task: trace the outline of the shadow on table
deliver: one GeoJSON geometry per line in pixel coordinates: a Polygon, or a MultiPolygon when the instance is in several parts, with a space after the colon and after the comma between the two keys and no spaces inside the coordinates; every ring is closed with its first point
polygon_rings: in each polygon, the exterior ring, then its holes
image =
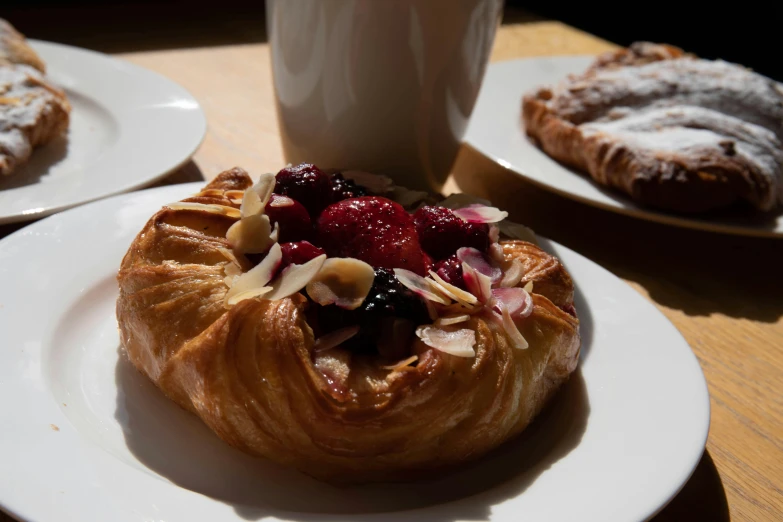
{"type": "Polygon", "coordinates": [[[400,511],[439,505],[438,515],[413,512],[404,513],[406,520],[422,520],[447,522],[460,519],[489,520],[493,506],[522,493],[546,470],[578,445],[586,427],[590,408],[584,381],[579,369],[561,390],[552,403],[520,437],[502,446],[477,462],[466,465],[442,478],[414,483],[343,487],[336,487],[317,481],[297,472],[262,459],[249,456],[229,446],[219,439],[195,416],[183,410],[164,397],[149,380],[137,371],[121,353],[116,369],[118,393],[115,417],[122,426],[127,446],[140,462],[177,485],[233,506],[238,515],[248,520],[276,517],[294,520],[322,519],[325,515],[374,514],[382,520],[399,520],[400,511]]]}
{"type": "Polygon", "coordinates": [[[512,172],[497,165],[468,146],[463,146],[455,165],[454,179],[462,190],[490,200],[510,213],[510,219],[526,224],[540,234],[572,248],[623,278],[635,281],[648,291],[651,299],[664,306],[681,310],[689,315],[698,316],[718,313],[765,322],[776,322],[783,314],[783,278],[779,277],[780,264],[783,259],[780,239],[738,236],[693,230],[655,223],[595,208],[557,195],[537,187],[512,172]]]}
{"type": "Polygon", "coordinates": [[[657,516],[653,518],[651,522],[686,522],[697,521],[726,522],[730,521],[730,512],[723,485],[718,472],[709,453],[706,449],[692,476],[680,492],[657,516]]]}
{"type": "Polygon", "coordinates": [[[258,43],[267,41],[263,2],[244,0],[223,0],[218,9],[212,4],[174,0],[159,2],[145,0],[130,2],[101,2],[78,0],[62,5],[36,6],[24,1],[17,1],[3,7],[3,16],[30,38],[46,40],[113,53],[258,43]]]}
{"type": "MultiPolygon", "coordinates": [[[[203,183],[205,179],[198,166],[191,159],[181,167],[148,187],[143,187],[139,189],[150,188],[161,186],[193,182],[198,181],[203,183]]],[[[1,239],[38,220],[31,220],[20,222],[0,225],[0,239],[1,239]]]]}

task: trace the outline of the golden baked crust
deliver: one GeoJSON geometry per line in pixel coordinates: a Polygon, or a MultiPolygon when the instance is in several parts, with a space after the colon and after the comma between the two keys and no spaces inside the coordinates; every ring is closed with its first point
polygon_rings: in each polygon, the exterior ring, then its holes
{"type": "Polygon", "coordinates": [[[0,175],[9,175],[20,165],[27,161],[35,148],[56,138],[66,131],[69,123],[70,105],[63,91],[50,83],[43,75],[44,66],[37,54],[28,46],[22,35],[17,32],[6,22],[0,19],[0,175]]]}
{"type": "Polygon", "coordinates": [[[572,76],[557,86],[541,88],[524,96],[522,114],[526,132],[548,155],[565,164],[587,173],[598,183],[623,191],[642,204],[673,211],[690,213],[707,211],[745,201],[764,212],[783,202],[783,88],[777,83],[740,66],[720,61],[701,60],[672,46],[640,42],[630,47],[602,55],[582,74],[572,76]]]}
{"type": "MultiPolygon", "coordinates": [[[[417,365],[385,370],[378,356],[358,355],[341,348],[315,353],[313,333],[304,316],[309,302],[301,294],[275,301],[248,298],[227,310],[223,304],[227,288],[223,281],[228,245],[224,234],[235,218],[191,210],[162,209],[152,217],[127,251],[118,275],[120,293],[116,308],[123,346],[130,360],[173,401],[196,414],[226,442],[247,452],[293,466],[317,478],[339,482],[356,482],[406,479],[476,458],[522,431],[576,368],[580,346],[577,318],[562,310],[573,303],[573,282],[560,262],[531,243],[512,241],[502,243],[506,259],[520,259],[526,271],[521,284],[534,281],[532,314],[517,324],[530,346],[525,350],[514,348],[501,327],[476,316],[463,325],[477,332],[476,358],[455,357],[433,349],[417,339],[411,350],[419,357],[417,365]]],[[[238,168],[218,176],[199,195],[183,201],[238,206],[221,192],[249,188],[251,179],[238,168]]]]}

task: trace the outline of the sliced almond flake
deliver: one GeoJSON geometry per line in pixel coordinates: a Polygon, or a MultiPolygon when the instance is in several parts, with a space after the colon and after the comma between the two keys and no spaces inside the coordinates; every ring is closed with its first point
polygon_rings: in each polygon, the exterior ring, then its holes
{"type": "Polygon", "coordinates": [[[326,334],[316,339],[313,348],[315,352],[321,352],[329,350],[338,346],[353,337],[359,332],[360,328],[357,324],[356,326],[345,327],[326,334]]]}
{"type": "Polygon", "coordinates": [[[467,307],[459,303],[455,303],[448,306],[440,307],[439,314],[442,315],[474,315],[483,311],[485,307],[481,306],[467,307]]]}
{"type": "Polygon", "coordinates": [[[505,256],[503,248],[499,243],[491,243],[489,249],[489,257],[495,262],[501,265],[505,263],[505,256]]]}
{"type": "Polygon", "coordinates": [[[275,222],[274,227],[272,231],[269,236],[271,241],[277,243],[279,240],[279,230],[280,232],[279,222],[275,222]]]}
{"type": "Polygon", "coordinates": [[[430,278],[424,278],[431,291],[436,295],[445,300],[449,305],[454,299],[448,295],[443,286],[439,284],[434,280],[430,278]]]}
{"type": "Polygon", "coordinates": [[[493,223],[489,227],[489,233],[488,233],[490,240],[493,245],[497,245],[500,235],[500,231],[498,225],[493,223]]]}
{"type": "Polygon", "coordinates": [[[234,249],[240,252],[247,253],[262,253],[266,251],[274,241],[271,236],[272,232],[269,217],[264,214],[256,214],[244,218],[233,224],[228,230],[226,234],[226,238],[234,249]]]}
{"type": "Polygon", "coordinates": [[[232,287],[234,278],[241,275],[242,271],[238,264],[230,263],[226,263],[224,266],[224,272],[226,279],[230,279],[231,284],[226,284],[232,287]]]}
{"type": "Polygon", "coordinates": [[[248,218],[248,217],[262,214],[264,209],[260,197],[257,192],[248,189],[244,194],[240,208],[240,213],[242,218],[248,218]]]}
{"type": "Polygon", "coordinates": [[[277,269],[282,259],[282,249],[276,242],[272,247],[269,252],[260,263],[234,280],[233,284],[226,295],[226,304],[231,306],[233,297],[258,289],[266,287],[277,269]]]}
{"type": "Polygon", "coordinates": [[[503,235],[512,239],[517,239],[529,242],[538,245],[537,238],[533,230],[523,225],[506,220],[504,220],[498,224],[500,231],[503,235]]]}
{"type": "Polygon", "coordinates": [[[236,294],[232,295],[232,297],[226,299],[226,303],[228,306],[232,306],[244,300],[253,298],[261,296],[262,297],[266,294],[272,290],[272,287],[266,286],[265,287],[257,288],[236,294]]]}
{"type": "Polygon", "coordinates": [[[452,316],[447,316],[438,318],[434,324],[437,326],[447,326],[467,321],[472,317],[466,313],[462,315],[452,316]]]}
{"type": "Polygon", "coordinates": [[[508,308],[504,305],[500,303],[501,315],[501,320],[503,328],[511,341],[513,346],[518,349],[528,349],[529,344],[519,331],[510,314],[508,308]]]}
{"type": "Polygon", "coordinates": [[[265,173],[260,176],[258,180],[248,191],[256,192],[258,195],[263,209],[270,199],[276,184],[276,178],[274,174],[270,173],[265,173]]]}
{"type": "Polygon", "coordinates": [[[533,302],[529,293],[523,289],[518,287],[510,288],[496,288],[492,290],[492,299],[490,302],[491,306],[501,312],[501,305],[505,307],[513,318],[527,317],[533,312],[533,302]]]}
{"type": "Polygon", "coordinates": [[[360,260],[352,258],[329,258],[323,264],[320,270],[316,275],[306,286],[307,293],[312,300],[323,306],[334,304],[341,308],[353,310],[361,306],[371,289],[374,279],[374,270],[372,266],[360,260]]]}
{"type": "MultiPolygon", "coordinates": [[[[272,284],[273,290],[263,298],[270,300],[279,300],[290,296],[298,292],[304,288],[320,270],[327,256],[323,254],[301,265],[293,264],[289,265],[272,284]]],[[[275,242],[275,248],[280,246],[275,242]]]]}
{"type": "Polygon", "coordinates": [[[381,366],[381,369],[387,370],[396,371],[409,368],[412,363],[418,361],[418,355],[413,355],[393,365],[381,366]]]}
{"type": "Polygon", "coordinates": [[[495,266],[491,265],[484,255],[477,249],[470,247],[462,247],[457,250],[456,255],[458,259],[464,263],[467,263],[478,272],[489,277],[492,284],[498,283],[501,279],[503,274],[501,269],[495,266]]]}
{"type": "Polygon", "coordinates": [[[510,265],[505,272],[499,286],[503,288],[508,288],[517,286],[521,280],[524,274],[524,269],[522,263],[517,259],[513,259],[510,265]]]}
{"type": "Polygon", "coordinates": [[[474,347],[476,342],[475,331],[468,329],[458,329],[446,326],[442,327],[438,327],[431,325],[419,326],[416,330],[416,335],[426,344],[431,347],[448,354],[460,357],[475,357],[475,352],[474,347]]]}
{"type": "Polygon", "coordinates": [[[533,292],[534,284],[533,280],[529,281],[524,285],[523,289],[530,294],[533,292]]]}
{"type": "Polygon", "coordinates": [[[262,174],[257,183],[245,191],[242,199],[242,203],[240,209],[242,218],[258,215],[264,213],[265,207],[270,198],[276,182],[274,174],[262,174]]]}
{"type": "Polygon", "coordinates": [[[231,288],[232,288],[239,276],[237,275],[226,275],[223,279],[224,284],[230,289],[231,288]]]}
{"type": "Polygon", "coordinates": [[[498,208],[479,204],[473,204],[466,207],[455,209],[452,212],[461,219],[470,223],[482,223],[482,224],[499,222],[508,217],[508,212],[499,210],[498,208]]]}
{"type": "Polygon", "coordinates": [[[486,303],[491,296],[491,279],[487,276],[477,271],[466,262],[462,262],[463,278],[470,293],[474,294],[480,303],[486,303]]]}
{"type": "Polygon", "coordinates": [[[197,203],[191,202],[176,202],[166,205],[166,207],[172,210],[190,210],[203,212],[235,218],[240,218],[240,211],[235,208],[222,205],[197,203]]]}
{"type": "Polygon", "coordinates": [[[425,278],[425,280],[435,294],[452,301],[457,301],[457,297],[452,294],[443,286],[439,282],[429,278],[425,278]]]}
{"type": "Polygon", "coordinates": [[[294,200],[286,196],[277,196],[269,205],[276,208],[293,206],[295,202],[294,200]]]}
{"type": "Polygon", "coordinates": [[[198,195],[198,196],[205,197],[221,197],[225,195],[224,191],[220,189],[206,189],[201,191],[198,195]]]}
{"type": "Polygon", "coordinates": [[[402,284],[418,295],[428,300],[445,305],[450,304],[448,300],[436,292],[432,284],[426,279],[411,271],[395,267],[394,272],[396,277],[402,284]]]}
{"type": "Polygon", "coordinates": [[[378,194],[382,194],[390,191],[394,188],[394,184],[391,178],[383,175],[369,173],[362,171],[352,170],[342,172],[343,177],[353,181],[357,184],[366,188],[371,192],[378,194]]]}
{"type": "Polygon", "coordinates": [[[232,263],[237,265],[237,267],[241,266],[238,260],[232,251],[226,248],[220,247],[219,246],[218,250],[226,259],[232,263]]]}
{"type": "Polygon", "coordinates": [[[434,282],[440,286],[440,290],[455,301],[462,303],[466,306],[471,307],[478,303],[476,296],[458,287],[447,282],[443,279],[434,271],[430,271],[430,276],[433,278],[434,282]]]}

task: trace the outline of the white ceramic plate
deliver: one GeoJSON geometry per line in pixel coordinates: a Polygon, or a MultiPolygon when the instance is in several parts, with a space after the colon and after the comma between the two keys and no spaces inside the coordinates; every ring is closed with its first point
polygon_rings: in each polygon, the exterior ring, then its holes
{"type": "Polygon", "coordinates": [[[783,211],[766,215],[749,215],[740,209],[728,211],[709,217],[688,217],[640,207],[623,194],[601,187],[588,177],[562,165],[549,157],[526,137],[521,116],[522,95],[540,86],[555,84],[570,74],[583,72],[594,58],[590,56],[563,56],[514,60],[495,63],[489,66],[465,136],[465,141],[485,156],[541,187],[567,197],[601,208],[661,223],[697,229],[751,236],[783,236],[783,211]]]}
{"type": "Polygon", "coordinates": [[[0,178],[0,224],[37,218],[92,200],[134,189],[151,183],[184,164],[199,146],[206,132],[206,119],[198,102],[183,88],[158,74],[129,63],[96,52],[58,44],[32,40],[31,44],[46,63],[49,78],[65,90],[72,105],[71,121],[67,137],[35,150],[29,162],[12,175],[0,178]]]}
{"type": "Polygon", "coordinates": [[[709,424],[709,397],[699,363],[680,334],[651,304],[609,272],[564,247],[545,241],[541,243],[561,257],[576,281],[583,342],[581,366],[547,411],[518,439],[474,465],[435,482],[340,489],[317,482],[298,473],[240,453],[222,442],[196,418],[166,399],[120,355],[114,306],[117,295],[115,273],[127,248],[146,220],[162,205],[198,191],[198,183],[147,190],[103,200],[41,220],[0,241],[0,329],[3,338],[0,353],[0,506],[20,518],[38,521],[147,521],[185,522],[247,520],[455,521],[459,520],[640,521],[663,507],[687,480],[703,452],[709,424]]]}

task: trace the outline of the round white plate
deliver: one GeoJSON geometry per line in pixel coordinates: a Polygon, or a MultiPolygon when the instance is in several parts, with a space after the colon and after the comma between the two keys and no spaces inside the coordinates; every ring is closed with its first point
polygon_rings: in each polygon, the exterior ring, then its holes
{"type": "Polygon", "coordinates": [[[522,95],[540,86],[556,84],[570,74],[583,72],[594,58],[590,56],[562,56],[504,61],[489,66],[464,139],[473,148],[502,166],[518,174],[538,186],[575,200],[612,211],[666,224],[704,230],[742,235],[783,237],[783,211],[767,215],[750,215],[739,209],[728,211],[709,217],[681,216],[638,206],[622,193],[613,191],[596,184],[586,175],[577,172],[553,160],[527,138],[521,116],[522,95]]]}
{"type": "Polygon", "coordinates": [[[455,521],[459,520],[642,521],[664,506],[688,479],[703,451],[709,424],[709,397],[699,363],[680,334],[650,303],[612,274],[572,251],[548,241],[541,242],[563,260],[576,281],[583,342],[581,366],[550,407],[522,436],[474,465],[439,480],[425,483],[336,488],[229,448],[195,417],[168,400],[120,355],[115,310],[117,268],[133,237],[160,206],[198,191],[198,183],[153,189],[106,199],[50,217],[0,240],[0,330],[3,334],[0,355],[0,463],[0,506],[18,517],[40,522],[164,520],[170,522],[269,520],[455,521]]]}
{"type": "Polygon", "coordinates": [[[185,163],[199,146],[206,132],[206,119],[198,102],[184,88],[158,74],[129,63],[96,52],[59,44],[32,40],[31,45],[46,63],[49,79],[65,90],[72,106],[71,119],[67,136],[35,150],[28,163],[9,176],[0,177],[0,224],[34,219],[99,198],[131,190],[152,183],[185,163]]]}

